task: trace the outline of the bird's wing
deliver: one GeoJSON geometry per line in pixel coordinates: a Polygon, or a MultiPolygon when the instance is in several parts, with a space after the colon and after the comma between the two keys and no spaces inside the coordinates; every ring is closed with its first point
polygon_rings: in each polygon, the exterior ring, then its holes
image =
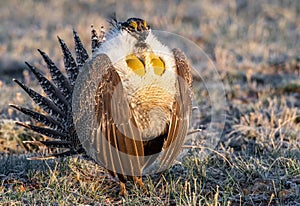
{"type": "Polygon", "coordinates": [[[179,153],[184,142],[188,130],[191,111],[192,105],[192,83],[191,68],[185,55],[181,50],[176,48],[172,50],[176,62],[178,78],[176,83],[177,91],[176,97],[173,106],[173,112],[169,128],[168,134],[163,146],[163,153],[160,165],[160,170],[164,170],[167,169],[177,156],[179,153]]]}
{"type": "Polygon", "coordinates": [[[76,91],[81,95],[75,102],[75,108],[79,107],[75,113],[75,123],[78,135],[87,154],[103,166],[108,169],[114,172],[125,175],[137,176],[141,175],[141,170],[143,163],[144,152],[140,134],[130,110],[123,88],[121,80],[117,72],[108,56],[104,54],[99,54],[86,64],[84,68],[86,74],[82,74],[81,81],[76,86],[78,87],[76,91]]]}

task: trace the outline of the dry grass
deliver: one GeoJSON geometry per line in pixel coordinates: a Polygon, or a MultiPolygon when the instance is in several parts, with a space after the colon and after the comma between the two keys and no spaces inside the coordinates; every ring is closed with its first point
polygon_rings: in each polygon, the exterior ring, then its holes
{"type": "MultiPolygon", "coordinates": [[[[40,204],[65,205],[77,204],[172,205],[294,205],[300,204],[300,72],[300,4],[296,1],[265,0],[256,2],[248,0],[223,1],[174,1],[170,0],[155,4],[150,1],[140,1],[134,0],[118,3],[91,1],[12,1],[0,2],[0,17],[2,21],[0,31],[0,155],[0,204],[7,205],[40,204]],[[29,61],[46,72],[35,49],[41,48],[50,55],[59,67],[63,68],[62,56],[55,35],[62,37],[73,51],[72,32],[73,26],[77,29],[85,45],[90,45],[89,34],[90,24],[107,26],[104,19],[115,11],[121,20],[135,15],[146,19],[154,28],[177,33],[193,41],[205,51],[215,64],[223,82],[227,99],[225,127],[217,147],[206,150],[197,141],[184,159],[165,172],[161,178],[156,175],[143,178],[149,193],[145,194],[128,182],[129,194],[127,200],[116,195],[119,187],[116,181],[111,179],[103,169],[82,157],[76,157],[63,160],[37,161],[27,161],[25,156],[36,155],[31,153],[36,148],[27,148],[20,142],[25,139],[42,138],[14,125],[13,120],[27,121],[26,117],[7,108],[8,102],[38,109],[19,88],[11,84],[11,78],[21,79],[38,90],[37,84],[24,68],[23,60],[29,61]],[[210,151],[209,155],[201,156],[204,151],[210,151]]],[[[196,121],[205,128],[210,122],[208,92],[200,86],[200,118],[196,121]]],[[[205,62],[200,62],[204,72],[203,77],[210,77],[210,73],[204,69],[212,66],[205,62]]],[[[211,138],[204,130],[200,137],[211,138]]]]}

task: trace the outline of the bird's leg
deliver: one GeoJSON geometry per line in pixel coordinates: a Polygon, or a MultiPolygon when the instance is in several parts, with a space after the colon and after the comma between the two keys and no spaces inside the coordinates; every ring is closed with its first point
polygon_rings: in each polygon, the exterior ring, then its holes
{"type": "Polygon", "coordinates": [[[146,194],[147,190],[142,180],[142,177],[134,176],[133,179],[134,183],[140,187],[143,191],[144,192],[145,192],[146,194]]]}
{"type": "Polygon", "coordinates": [[[124,197],[127,196],[126,186],[124,182],[120,182],[120,190],[119,195],[124,197]]]}
{"type": "MultiPolygon", "coordinates": [[[[126,176],[123,175],[119,173],[117,173],[117,175],[120,181],[120,188],[119,195],[125,197],[127,196],[126,186],[125,184],[127,180],[126,176]]],[[[114,173],[113,171],[112,173],[114,173]]]]}

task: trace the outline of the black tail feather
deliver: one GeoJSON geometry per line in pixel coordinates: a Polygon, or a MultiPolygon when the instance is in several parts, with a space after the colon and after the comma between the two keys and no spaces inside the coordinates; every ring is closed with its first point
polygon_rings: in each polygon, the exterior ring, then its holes
{"type": "Polygon", "coordinates": [[[34,131],[46,136],[57,139],[66,140],[70,139],[67,135],[66,133],[59,132],[59,131],[47,128],[36,126],[30,124],[26,124],[22,122],[16,122],[16,124],[22,126],[26,128],[34,131]]]}
{"type": "Polygon", "coordinates": [[[74,85],[79,72],[79,69],[70,51],[64,41],[58,37],[59,42],[61,46],[62,51],[64,56],[64,63],[67,74],[68,77],[72,88],[74,85]]]}
{"type": "Polygon", "coordinates": [[[35,76],[39,82],[44,91],[51,100],[63,111],[67,111],[68,103],[67,101],[58,88],[55,86],[46,78],[31,65],[29,63],[25,62],[27,66],[28,66],[35,76]]]}
{"type": "Polygon", "coordinates": [[[71,99],[71,90],[72,92],[71,86],[68,80],[56,66],[46,53],[38,49],[39,52],[43,58],[50,72],[52,81],[54,82],[57,87],[62,93],[69,102],[71,99]]]}
{"type": "Polygon", "coordinates": [[[22,83],[15,79],[13,81],[17,83],[32,99],[35,103],[51,116],[57,120],[63,120],[65,119],[65,115],[64,114],[52,101],[36,92],[28,87],[22,83]]]}
{"type": "Polygon", "coordinates": [[[49,116],[47,116],[29,109],[22,107],[16,105],[10,104],[10,106],[27,115],[31,117],[37,121],[55,130],[62,132],[66,132],[60,122],[59,122],[55,120],[49,116]]]}
{"type": "Polygon", "coordinates": [[[48,148],[70,148],[72,147],[72,143],[69,141],[62,141],[64,140],[60,141],[61,140],[55,141],[55,140],[53,141],[23,141],[24,144],[31,144],[39,147],[44,146],[46,146],[48,148]]]}
{"type": "Polygon", "coordinates": [[[89,57],[88,53],[87,52],[82,43],[78,34],[74,29],[73,31],[73,35],[75,43],[76,60],[79,68],[83,66],[86,61],[89,57]]]}

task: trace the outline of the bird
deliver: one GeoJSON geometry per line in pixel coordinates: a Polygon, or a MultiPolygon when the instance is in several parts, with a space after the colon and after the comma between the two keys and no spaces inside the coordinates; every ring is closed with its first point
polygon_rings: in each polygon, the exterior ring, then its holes
{"type": "Polygon", "coordinates": [[[185,54],[178,48],[171,49],[159,40],[145,20],[140,18],[133,17],[122,22],[113,17],[110,21],[111,27],[107,33],[101,28],[99,35],[92,25],[91,39],[92,43],[92,55],[90,56],[81,41],[77,32],[73,30],[76,58],[73,57],[65,42],[57,37],[63,52],[66,75],[57,67],[45,52],[38,50],[47,65],[51,76],[51,81],[33,66],[26,62],[47,96],[42,95],[15,79],[14,80],[32,99],[45,112],[41,113],[18,105],[9,105],[44,125],[42,126],[18,122],[16,124],[52,138],[51,140],[25,142],[33,144],[41,144],[51,148],[68,148],[64,152],[42,157],[33,157],[29,159],[44,159],[84,154],[108,170],[108,172],[120,180],[120,195],[125,196],[127,192],[125,184],[128,179],[132,180],[144,190],[146,190],[142,178],[149,167],[158,172],[166,170],[177,157],[187,135],[191,115],[193,94],[192,87],[191,65],[185,54]]]}

